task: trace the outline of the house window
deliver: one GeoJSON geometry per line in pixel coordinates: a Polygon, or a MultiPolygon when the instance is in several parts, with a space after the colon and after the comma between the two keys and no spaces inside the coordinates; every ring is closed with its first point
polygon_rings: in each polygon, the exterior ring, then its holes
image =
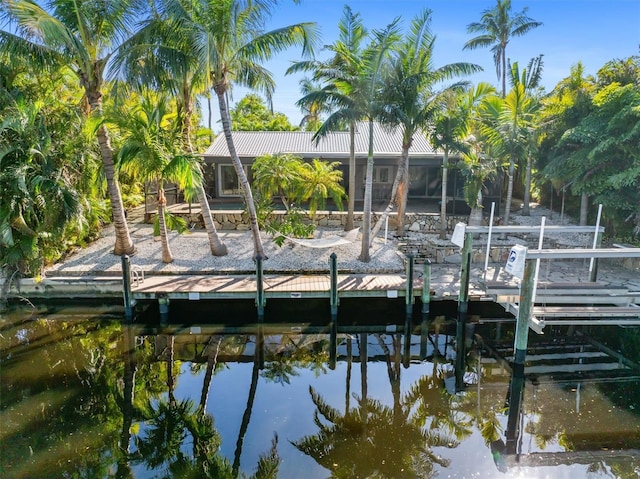
{"type": "Polygon", "coordinates": [[[372,176],[373,183],[390,183],[390,167],[375,167],[374,165],[373,172],[373,178],[372,176]]]}
{"type": "MultiPolygon", "coordinates": [[[[220,190],[220,196],[240,196],[242,192],[239,180],[234,168],[233,165],[226,165],[224,164],[219,166],[220,190]]],[[[243,166],[243,167],[248,178],[248,166],[243,166]]]]}

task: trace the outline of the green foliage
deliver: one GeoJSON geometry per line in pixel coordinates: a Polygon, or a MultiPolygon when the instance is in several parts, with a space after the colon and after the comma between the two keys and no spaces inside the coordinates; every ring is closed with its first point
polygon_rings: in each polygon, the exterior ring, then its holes
{"type": "Polygon", "coordinates": [[[86,147],[82,121],[77,111],[65,103],[79,96],[77,90],[70,86],[64,73],[38,79],[18,71],[11,78],[11,90],[0,90],[0,182],[0,246],[0,264],[8,275],[18,270],[22,275],[34,276],[39,274],[45,265],[57,260],[75,246],[94,236],[105,219],[105,203],[99,200],[100,192],[93,181],[97,173],[97,164],[90,148],[86,147]]]}
{"type": "Polygon", "coordinates": [[[292,207],[287,213],[281,222],[273,221],[266,225],[266,230],[272,233],[274,237],[273,242],[280,246],[282,246],[287,237],[302,238],[310,238],[315,230],[315,225],[305,222],[306,218],[306,212],[298,207],[292,207]]]}
{"type": "Polygon", "coordinates": [[[299,130],[299,127],[292,125],[284,114],[280,113],[274,113],[268,109],[261,97],[255,94],[250,94],[242,98],[230,112],[234,130],[241,131],[292,131],[299,130]]]}
{"type": "MultiPolygon", "coordinates": [[[[178,232],[179,234],[188,233],[190,230],[186,219],[172,214],[165,210],[164,216],[166,225],[169,230],[178,232]]],[[[153,232],[154,236],[160,236],[159,217],[156,215],[153,226],[153,232]]]]}

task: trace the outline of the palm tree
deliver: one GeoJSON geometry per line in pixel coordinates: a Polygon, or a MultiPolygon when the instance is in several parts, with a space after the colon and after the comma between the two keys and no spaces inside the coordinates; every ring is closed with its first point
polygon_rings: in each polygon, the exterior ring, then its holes
{"type": "Polygon", "coordinates": [[[308,201],[311,217],[313,218],[318,208],[324,208],[328,196],[332,199],[340,210],[342,210],[342,200],[345,194],[344,188],[341,185],[342,173],[338,168],[339,162],[328,163],[315,158],[311,163],[304,163],[301,169],[300,196],[303,201],[308,201]]]}
{"type": "MultiPolygon", "coordinates": [[[[180,132],[183,151],[192,156],[195,152],[192,139],[193,119],[196,95],[205,92],[207,73],[194,55],[190,46],[179,42],[173,33],[179,28],[169,20],[158,16],[153,16],[145,21],[140,30],[126,42],[114,58],[114,70],[124,75],[129,83],[142,88],[151,84],[161,91],[169,91],[176,100],[178,109],[176,130],[180,132]]],[[[215,256],[223,256],[227,254],[227,248],[221,240],[212,217],[209,202],[202,181],[195,191],[200,207],[204,225],[207,232],[211,253],[215,256]]]]}
{"type": "MultiPolygon", "coordinates": [[[[323,109],[329,112],[336,106],[333,100],[334,94],[340,92],[347,95],[363,66],[363,44],[368,34],[363,25],[359,14],[354,14],[350,7],[345,5],[342,16],[338,24],[339,34],[338,40],[333,44],[325,46],[326,50],[333,52],[333,56],[328,62],[310,61],[297,62],[287,70],[287,74],[300,71],[312,71],[314,81],[320,82],[321,87],[302,92],[303,96],[296,104],[302,108],[309,110],[316,105],[323,105],[323,109]]],[[[351,115],[345,115],[344,119],[331,127],[337,130],[348,125],[350,137],[349,171],[347,216],[345,226],[345,231],[354,230],[354,217],[356,188],[355,123],[361,117],[355,112],[351,115]]],[[[316,142],[329,133],[329,129],[320,124],[314,136],[316,142]]]]}
{"type": "MultiPolygon", "coordinates": [[[[524,68],[520,74],[517,61],[509,65],[510,81],[510,85],[522,84],[527,92],[532,92],[539,87],[543,67],[542,54],[537,57],[532,58],[526,68],[524,68]]],[[[524,187],[523,210],[522,214],[526,216],[530,216],[530,205],[533,157],[536,151],[538,142],[538,134],[532,134],[528,146],[529,146],[526,157],[526,163],[524,187]]],[[[534,133],[538,133],[538,128],[534,126],[532,130],[534,133]]],[[[535,101],[539,101],[538,97],[533,96],[535,101]]],[[[538,116],[534,117],[537,121],[538,116]]]]}
{"type": "Polygon", "coordinates": [[[537,27],[542,25],[542,22],[538,22],[527,16],[527,8],[513,15],[511,11],[511,0],[496,0],[496,6],[492,9],[484,10],[480,22],[473,22],[467,26],[468,33],[479,33],[479,35],[471,39],[464,45],[463,49],[475,49],[479,47],[491,47],[497,74],[498,80],[502,79],[502,97],[506,96],[506,48],[512,37],[522,36],[537,27]]]}
{"type": "Polygon", "coordinates": [[[330,71],[323,66],[319,76],[328,80],[327,85],[322,90],[314,92],[299,100],[298,105],[304,105],[315,100],[331,105],[334,109],[316,133],[316,138],[320,138],[329,132],[339,129],[345,124],[354,125],[357,120],[366,120],[368,128],[368,152],[364,200],[362,232],[362,245],[359,261],[370,262],[372,180],[374,159],[373,154],[373,141],[374,123],[381,115],[385,99],[382,94],[382,87],[389,68],[389,57],[394,46],[399,41],[399,19],[397,18],[384,29],[373,31],[370,44],[364,49],[360,58],[350,58],[354,62],[349,69],[334,69],[330,71]]]}
{"type": "Polygon", "coordinates": [[[452,152],[462,152],[466,150],[466,146],[463,141],[463,137],[467,133],[470,114],[469,110],[464,107],[466,95],[455,91],[451,91],[443,96],[443,108],[436,112],[434,120],[433,128],[430,138],[431,142],[434,147],[443,151],[440,215],[440,229],[439,238],[443,240],[446,236],[447,224],[446,212],[447,200],[449,154],[452,152]]]}
{"type": "Polygon", "coordinates": [[[404,235],[404,216],[408,194],[409,172],[409,152],[415,134],[419,132],[431,122],[441,103],[444,92],[456,90],[462,87],[460,83],[449,86],[438,92],[436,88],[438,84],[453,77],[472,73],[482,70],[479,66],[467,63],[457,63],[435,68],[433,64],[433,54],[435,38],[430,29],[431,10],[425,9],[413,19],[409,33],[395,48],[390,74],[386,79],[385,98],[386,103],[384,121],[401,126],[403,133],[402,152],[393,186],[389,205],[379,219],[372,233],[372,239],[377,234],[388,214],[397,203],[398,208],[397,235],[404,235]]]}
{"type": "Polygon", "coordinates": [[[522,159],[526,157],[527,149],[533,130],[533,122],[539,105],[527,92],[523,84],[519,83],[512,88],[508,95],[504,98],[494,96],[486,98],[483,102],[481,108],[484,121],[481,131],[491,145],[503,156],[509,160],[508,173],[508,185],[504,219],[504,224],[508,224],[510,214],[513,191],[515,165],[522,159]]]}
{"type": "Polygon", "coordinates": [[[261,196],[265,198],[270,198],[275,195],[279,196],[280,200],[287,211],[289,211],[292,202],[296,196],[295,188],[301,180],[301,172],[303,163],[300,157],[289,154],[269,154],[257,157],[252,165],[252,170],[254,182],[254,186],[261,196]]]}
{"type": "MultiPolygon", "coordinates": [[[[84,0],[69,3],[63,0],[52,0],[47,9],[30,0],[6,0],[2,5],[8,17],[16,23],[16,34],[0,30],[0,48],[20,57],[26,56],[32,64],[46,70],[67,65],[77,77],[85,93],[88,110],[100,120],[102,115],[104,72],[109,59],[118,48],[118,40],[127,36],[127,26],[134,18],[133,0],[115,0],[107,3],[84,0]]],[[[134,248],[127,224],[114,163],[114,155],[109,134],[105,124],[101,124],[96,132],[102,158],[104,173],[106,178],[116,236],[113,254],[118,255],[134,253],[134,248]]]]}
{"type": "Polygon", "coordinates": [[[208,2],[195,5],[179,0],[166,0],[165,10],[180,28],[181,41],[191,49],[199,63],[206,66],[207,79],[217,97],[224,134],[235,171],[241,184],[245,203],[248,210],[254,245],[254,255],[266,258],[261,240],[256,210],[250,185],[234,145],[231,120],[228,107],[227,96],[235,84],[264,92],[269,101],[275,86],[272,75],[261,65],[275,54],[293,46],[301,46],[305,55],[312,52],[315,41],[315,25],[311,23],[300,23],[265,32],[262,28],[277,4],[277,0],[266,0],[259,2],[249,2],[242,0],[230,0],[222,2],[208,2]]]}
{"type": "MultiPolygon", "coordinates": [[[[299,127],[304,127],[306,131],[314,131],[318,129],[321,124],[321,114],[326,112],[326,106],[319,102],[315,102],[300,108],[302,108],[304,115],[300,122],[299,127]]],[[[301,94],[304,96],[312,92],[320,89],[321,87],[318,83],[308,78],[304,78],[299,82],[301,94]]]]}
{"type": "Polygon", "coordinates": [[[173,258],[168,243],[166,217],[166,200],[163,187],[165,181],[175,182],[181,189],[198,187],[202,181],[202,172],[195,156],[175,154],[172,145],[174,131],[170,126],[173,116],[167,111],[168,99],[161,96],[145,95],[138,107],[127,116],[123,114],[114,119],[125,135],[123,144],[118,156],[122,168],[137,175],[146,181],[155,182],[157,189],[157,217],[162,246],[162,261],[166,263],[172,262],[173,258]]]}

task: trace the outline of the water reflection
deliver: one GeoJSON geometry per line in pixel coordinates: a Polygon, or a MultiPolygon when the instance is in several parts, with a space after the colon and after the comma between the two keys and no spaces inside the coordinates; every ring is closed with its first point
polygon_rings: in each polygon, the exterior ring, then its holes
{"type": "MultiPolygon", "coordinates": [[[[0,425],[0,475],[4,478],[53,477],[188,478],[286,477],[407,478],[444,476],[467,477],[475,472],[492,478],[496,473],[542,477],[636,477],[639,469],[640,428],[637,372],[630,368],[615,368],[601,352],[571,344],[535,345],[525,370],[513,373],[509,368],[509,353],[496,339],[495,330],[478,331],[479,342],[469,349],[464,377],[468,387],[461,393],[447,387],[455,377],[455,333],[443,318],[430,322],[428,330],[412,323],[351,329],[329,325],[305,330],[270,324],[249,326],[230,332],[216,325],[171,326],[162,330],[142,325],[124,326],[119,318],[89,318],[79,315],[35,316],[15,313],[0,318],[0,425]]],[[[508,325],[501,333],[509,337],[508,325]]]]}

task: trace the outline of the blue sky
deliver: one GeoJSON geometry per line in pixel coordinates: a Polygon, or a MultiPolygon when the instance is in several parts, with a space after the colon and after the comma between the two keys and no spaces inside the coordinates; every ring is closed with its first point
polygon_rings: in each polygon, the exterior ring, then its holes
{"type": "MultiPolygon", "coordinates": [[[[562,79],[568,76],[572,65],[582,61],[587,74],[594,74],[608,60],[626,58],[640,53],[640,0],[512,0],[512,12],[521,12],[526,6],[528,16],[544,24],[522,37],[513,38],[507,48],[507,56],[524,67],[532,57],[544,54],[543,86],[549,91],[562,79]]],[[[490,49],[462,50],[464,43],[473,37],[467,33],[467,25],[479,20],[483,11],[495,6],[495,0],[302,0],[298,6],[285,0],[277,9],[268,28],[274,28],[300,22],[314,21],[319,25],[322,44],[331,44],[337,37],[337,26],[345,4],[350,5],[353,11],[360,13],[364,24],[368,29],[383,28],[397,16],[401,16],[404,29],[408,28],[412,18],[425,7],[432,11],[432,30],[436,36],[434,55],[435,67],[462,61],[476,63],[484,68],[484,72],[469,78],[472,82],[486,81],[497,86],[498,82],[490,49]]],[[[298,84],[303,75],[285,76],[285,70],[291,62],[300,58],[298,51],[290,50],[280,54],[266,65],[276,79],[277,87],[274,97],[274,110],[286,114],[292,123],[298,123],[303,115],[294,103],[301,97],[298,84]]],[[[233,101],[241,99],[248,91],[237,88],[233,93],[233,101]]],[[[219,123],[214,125],[214,131],[220,131],[219,123]]],[[[214,110],[214,122],[217,118],[217,106],[214,110]]]]}

